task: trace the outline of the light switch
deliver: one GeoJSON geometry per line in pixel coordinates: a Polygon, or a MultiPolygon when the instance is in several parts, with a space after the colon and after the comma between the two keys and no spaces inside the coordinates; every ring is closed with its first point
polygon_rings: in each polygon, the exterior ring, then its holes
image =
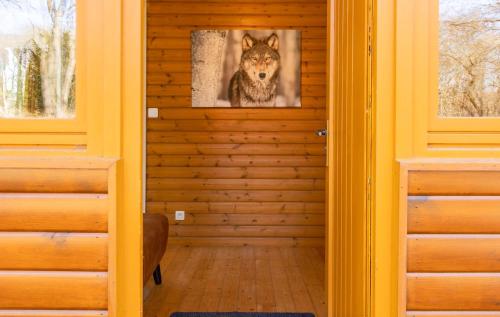
{"type": "Polygon", "coordinates": [[[159,112],[158,108],[148,108],[147,110],[148,118],[158,118],[159,116],[159,112]]]}
{"type": "Polygon", "coordinates": [[[175,211],[175,220],[178,221],[184,221],[185,219],[185,212],[183,211],[175,211]]]}

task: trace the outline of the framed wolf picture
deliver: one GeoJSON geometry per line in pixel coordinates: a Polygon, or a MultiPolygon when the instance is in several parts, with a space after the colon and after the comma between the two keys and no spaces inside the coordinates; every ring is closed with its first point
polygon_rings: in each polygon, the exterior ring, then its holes
{"type": "Polygon", "coordinates": [[[192,58],[192,107],[236,107],[259,108],[288,107],[301,108],[301,31],[291,30],[199,30],[191,32],[192,58]]]}

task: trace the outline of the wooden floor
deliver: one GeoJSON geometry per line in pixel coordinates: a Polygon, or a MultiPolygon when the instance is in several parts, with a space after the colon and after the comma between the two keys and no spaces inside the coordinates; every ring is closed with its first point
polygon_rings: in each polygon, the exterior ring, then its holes
{"type": "Polygon", "coordinates": [[[223,311],[260,312],[311,312],[320,317],[326,316],[326,308],[324,290],[324,250],[320,248],[262,247],[191,247],[169,246],[167,253],[162,262],[163,284],[156,287],[150,279],[145,289],[144,317],[167,317],[174,311],[196,311],[219,312],[223,311]]]}

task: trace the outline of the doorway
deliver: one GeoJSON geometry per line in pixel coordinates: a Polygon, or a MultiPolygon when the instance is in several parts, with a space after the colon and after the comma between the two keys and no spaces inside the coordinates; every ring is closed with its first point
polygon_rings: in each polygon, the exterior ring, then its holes
{"type": "MultiPolygon", "coordinates": [[[[342,300],[344,288],[353,297],[363,292],[362,301],[367,302],[369,289],[358,287],[367,285],[369,261],[366,257],[369,238],[369,214],[365,187],[369,164],[367,160],[367,127],[370,121],[365,115],[368,92],[367,70],[368,58],[357,64],[365,55],[365,51],[354,52],[367,46],[367,37],[354,39],[354,30],[366,29],[367,21],[347,20],[347,27],[327,24],[328,5],[334,6],[339,15],[356,11],[354,5],[315,0],[237,1],[189,1],[185,3],[151,0],[148,4],[147,27],[147,107],[158,109],[158,118],[147,119],[146,212],[166,214],[170,222],[170,235],[166,255],[161,263],[165,283],[155,287],[150,279],[145,289],[144,316],[164,315],[174,311],[310,311],[319,316],[347,310],[349,302],[334,303],[342,300]],[[298,109],[203,109],[191,107],[191,31],[199,29],[298,29],[302,31],[302,107],[298,109]],[[330,40],[345,44],[335,52],[328,52],[328,36],[333,28],[339,30],[330,40]],[[315,132],[326,127],[328,117],[330,124],[329,157],[326,152],[327,140],[315,132]],[[337,82],[335,97],[327,84],[329,80],[337,82]],[[327,73],[334,63],[343,73],[327,73]],[[175,220],[176,211],[184,211],[184,220],[175,220]],[[334,102],[338,104],[334,114],[326,108],[334,102]],[[362,247],[348,253],[341,243],[347,243],[349,248],[362,247]],[[363,86],[359,94],[354,94],[354,85],[363,86]],[[335,179],[335,183],[327,184],[325,179],[335,179]],[[332,196],[326,188],[337,190],[332,196]],[[327,169],[327,159],[334,163],[327,169]],[[347,63],[338,62],[341,56],[347,63]],[[332,59],[337,53],[337,62],[332,59]]],[[[367,12],[361,9],[356,19],[366,18],[367,12]]],[[[356,1],[357,10],[366,2],[356,1]]],[[[358,305],[358,310],[365,310],[365,305],[358,305]]]]}

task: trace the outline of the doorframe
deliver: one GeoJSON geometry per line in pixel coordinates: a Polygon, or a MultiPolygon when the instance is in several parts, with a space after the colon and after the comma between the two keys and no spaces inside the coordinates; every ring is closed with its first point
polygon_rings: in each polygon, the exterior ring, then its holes
{"type": "MultiPolygon", "coordinates": [[[[122,151],[122,161],[119,165],[119,174],[118,185],[122,198],[119,203],[117,251],[118,249],[117,316],[142,316],[143,309],[142,286],[142,209],[145,199],[144,193],[145,175],[145,122],[146,118],[145,85],[146,58],[145,54],[146,10],[146,0],[123,0],[122,9],[122,112],[121,116],[122,130],[121,135],[122,151]]],[[[380,289],[381,283],[374,284],[378,277],[387,278],[387,270],[382,273],[376,270],[375,253],[380,251],[380,233],[375,229],[380,229],[380,223],[376,227],[369,218],[366,229],[367,236],[366,263],[367,271],[366,292],[367,290],[366,306],[367,316],[387,317],[387,306],[383,308],[385,289],[380,289]]],[[[381,96],[388,98],[387,93],[381,93],[380,77],[376,77],[376,70],[382,66],[375,52],[380,48],[375,39],[381,26],[375,21],[380,21],[380,6],[394,5],[394,0],[369,0],[367,4],[375,1],[375,6],[369,5],[368,11],[376,24],[371,42],[374,53],[371,58],[372,72],[370,78],[374,87],[374,100],[379,105],[381,96]]],[[[325,259],[327,265],[326,274],[326,297],[329,317],[333,317],[333,289],[332,270],[333,256],[332,247],[329,242],[333,238],[331,230],[327,229],[325,249],[327,253],[325,259]]],[[[376,134],[376,128],[381,126],[379,113],[382,109],[375,109],[370,121],[372,128],[367,137],[371,140],[367,146],[367,150],[373,153],[370,164],[378,175],[382,165],[374,159],[381,153],[379,147],[375,147],[383,134],[376,134]]],[[[375,177],[371,177],[373,183],[369,194],[375,199],[366,201],[368,218],[373,214],[373,223],[379,220],[381,216],[375,216],[374,208],[379,206],[378,202],[381,194],[387,195],[389,190],[374,192],[375,187],[379,190],[381,183],[375,186],[375,177]]],[[[328,29],[327,38],[329,49],[333,49],[332,33],[333,31],[332,8],[336,0],[327,0],[328,29]]],[[[328,111],[333,111],[333,103],[331,102],[332,86],[330,79],[331,68],[333,64],[332,54],[328,54],[328,111]]],[[[328,178],[333,180],[333,168],[328,168],[328,178]]],[[[328,147],[332,146],[334,137],[328,137],[328,147]]],[[[330,209],[327,210],[328,223],[332,222],[330,209]]],[[[381,13],[390,18],[391,11],[381,13]]],[[[387,162],[387,155],[385,154],[382,162],[387,162]]],[[[330,133],[333,122],[329,120],[330,133]]],[[[331,193],[328,189],[328,199],[331,199],[331,193]]],[[[382,236],[383,242],[387,243],[387,238],[382,236]]],[[[389,63],[387,56],[383,62],[389,63]]],[[[391,46],[384,46],[386,51],[391,46]]],[[[388,225],[385,220],[382,225],[388,225]]],[[[328,157],[330,164],[332,158],[328,157]]]]}
{"type": "MultiPolygon", "coordinates": [[[[350,235],[344,232],[342,237],[345,241],[343,245],[335,244],[335,240],[340,236],[335,233],[334,224],[340,220],[336,218],[332,204],[334,198],[335,184],[328,185],[327,196],[328,205],[327,209],[326,248],[327,252],[326,261],[326,281],[328,316],[335,317],[333,313],[359,313],[363,310],[363,316],[374,316],[375,263],[375,225],[375,186],[376,128],[374,100],[375,88],[375,43],[374,24],[376,20],[375,5],[376,0],[364,0],[363,5],[358,2],[347,7],[344,0],[343,11],[348,7],[352,12],[364,5],[366,26],[363,34],[355,35],[364,37],[367,50],[366,55],[365,77],[366,101],[364,124],[365,132],[364,139],[365,157],[364,176],[365,184],[354,184],[358,186],[364,186],[364,207],[363,212],[364,230],[363,237],[350,235]],[[345,266],[351,264],[352,257],[345,261],[342,268],[335,267],[335,249],[343,249],[336,253],[349,254],[348,248],[353,247],[355,241],[364,245],[364,257],[362,266],[355,270],[346,270],[345,266]],[[345,279],[339,283],[334,280],[343,272],[364,274],[362,283],[354,284],[351,280],[345,279]],[[354,312],[347,307],[364,307],[354,312]],[[346,292],[339,291],[339,287],[347,288],[346,292]],[[362,299],[352,295],[362,293],[362,299]],[[363,284],[363,290],[359,290],[360,284],[363,284]]],[[[341,129],[335,126],[335,118],[334,97],[335,83],[334,79],[336,62],[335,55],[341,53],[340,57],[346,57],[335,45],[335,26],[341,24],[345,29],[345,25],[355,26],[352,16],[346,17],[346,21],[335,21],[334,8],[342,1],[338,0],[328,0],[327,6],[328,12],[328,26],[327,31],[328,51],[327,75],[328,82],[327,109],[329,113],[328,168],[328,183],[337,183],[334,169],[335,157],[335,148],[339,149],[337,132],[341,129]]],[[[352,43],[346,44],[346,38],[341,38],[344,42],[339,45],[349,45],[353,48],[352,43]]],[[[386,313],[379,317],[388,317],[386,313]]]]}

